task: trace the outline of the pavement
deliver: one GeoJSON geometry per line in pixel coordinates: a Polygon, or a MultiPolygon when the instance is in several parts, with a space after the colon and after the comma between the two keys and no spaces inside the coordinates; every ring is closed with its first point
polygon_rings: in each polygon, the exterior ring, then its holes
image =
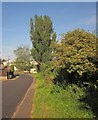
{"type": "Polygon", "coordinates": [[[30,118],[31,116],[33,101],[33,95],[35,90],[34,87],[35,81],[32,76],[23,74],[22,74],[17,78],[15,79],[17,80],[7,80],[3,82],[2,83],[2,117],[5,118],[30,118]]]}
{"type": "Polygon", "coordinates": [[[35,89],[35,80],[34,78],[33,82],[25,95],[25,96],[22,101],[18,107],[17,111],[16,111],[12,117],[13,118],[32,118],[32,114],[33,110],[32,112],[33,104],[34,103],[33,100],[35,89]]]}

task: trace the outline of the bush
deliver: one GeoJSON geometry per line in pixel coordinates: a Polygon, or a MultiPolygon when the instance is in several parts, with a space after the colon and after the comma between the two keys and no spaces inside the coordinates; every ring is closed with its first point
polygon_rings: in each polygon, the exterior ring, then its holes
{"type": "Polygon", "coordinates": [[[95,117],[91,110],[89,109],[80,109],[80,107],[82,104],[83,103],[78,100],[83,96],[84,98],[85,94],[84,89],[79,87],[78,86],[74,84],[66,86],[66,88],[64,89],[61,87],[60,86],[51,84],[47,85],[44,82],[44,78],[43,73],[37,73],[39,74],[35,74],[36,80],[36,90],[34,98],[34,106],[32,118],[77,118],[93,118],[95,117]]]}
{"type": "MultiPolygon", "coordinates": [[[[89,79],[96,71],[96,67],[95,63],[96,57],[96,38],[95,34],[90,33],[83,30],[78,29],[73,31],[66,33],[68,34],[64,34],[62,38],[61,43],[57,44],[55,47],[54,57],[55,59],[53,60],[54,66],[54,68],[58,70],[59,71],[63,69],[67,69],[64,71],[67,71],[73,78],[78,79],[82,78],[85,74],[85,78],[89,79]]],[[[63,74],[64,76],[64,73],[63,74]]]]}
{"type": "Polygon", "coordinates": [[[47,62],[46,64],[42,64],[41,67],[41,73],[42,71],[45,79],[46,84],[47,83],[51,83],[53,80],[55,76],[55,73],[53,71],[53,64],[52,66],[51,61],[47,62]]]}

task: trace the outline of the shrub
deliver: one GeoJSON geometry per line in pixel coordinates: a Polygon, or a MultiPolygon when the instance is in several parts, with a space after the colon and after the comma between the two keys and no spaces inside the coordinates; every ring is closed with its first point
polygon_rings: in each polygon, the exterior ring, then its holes
{"type": "MultiPolygon", "coordinates": [[[[93,34],[89,32],[87,32],[84,30],[76,29],[78,30],[76,30],[69,32],[68,33],[63,35],[62,38],[61,43],[57,44],[55,47],[54,57],[55,59],[53,61],[54,65],[54,69],[57,69],[59,71],[63,69],[67,69],[65,71],[69,72],[67,73],[69,74],[76,79],[77,77],[77,79],[81,78],[85,75],[86,78],[88,78],[93,75],[96,71],[95,58],[96,60],[96,38],[95,34],[93,34]]],[[[63,75],[65,74],[64,72],[63,75]]]]}

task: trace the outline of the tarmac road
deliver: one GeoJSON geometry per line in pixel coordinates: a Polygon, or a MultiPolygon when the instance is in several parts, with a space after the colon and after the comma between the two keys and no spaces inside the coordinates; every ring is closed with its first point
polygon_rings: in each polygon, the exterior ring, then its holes
{"type": "Polygon", "coordinates": [[[3,82],[2,83],[2,118],[12,118],[12,117],[14,113],[17,109],[18,106],[23,99],[27,91],[31,85],[33,81],[33,77],[32,77],[28,75],[22,74],[17,78],[15,79],[17,80],[7,80],[3,82]]]}

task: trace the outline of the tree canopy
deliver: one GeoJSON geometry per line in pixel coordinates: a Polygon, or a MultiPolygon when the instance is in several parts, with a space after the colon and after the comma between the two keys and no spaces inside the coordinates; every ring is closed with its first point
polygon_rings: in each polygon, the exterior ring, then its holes
{"type": "Polygon", "coordinates": [[[21,46],[19,47],[15,50],[14,51],[14,52],[16,56],[16,60],[15,64],[16,62],[16,67],[21,70],[23,70],[28,69],[26,68],[30,66],[30,61],[31,55],[30,54],[30,50],[28,46],[22,46],[24,47],[21,46]]]}
{"type": "Polygon", "coordinates": [[[78,78],[82,76],[86,73],[90,75],[94,73],[95,73],[96,69],[95,61],[96,55],[96,38],[95,34],[88,32],[84,30],[78,29],[72,31],[67,33],[68,34],[63,34],[62,37],[61,43],[57,44],[56,43],[54,55],[55,57],[53,64],[54,64],[54,67],[59,69],[61,68],[65,68],[69,74],[73,74],[77,76],[78,76],[78,78]]]}
{"type": "Polygon", "coordinates": [[[45,15],[46,16],[38,16],[36,14],[33,21],[31,17],[30,22],[30,36],[32,43],[33,47],[32,48],[31,53],[34,59],[40,64],[45,63],[51,60],[51,53],[53,49],[52,50],[51,43],[52,45],[54,40],[55,42],[56,38],[56,33],[54,33],[52,21],[51,21],[50,17],[45,15]]]}

